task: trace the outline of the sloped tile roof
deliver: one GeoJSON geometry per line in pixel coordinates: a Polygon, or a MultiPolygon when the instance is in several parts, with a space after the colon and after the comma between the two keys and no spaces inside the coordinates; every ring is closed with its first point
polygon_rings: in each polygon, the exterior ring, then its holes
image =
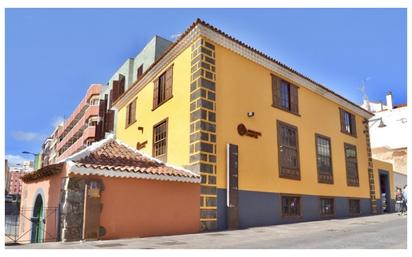
{"type": "Polygon", "coordinates": [[[63,170],[64,163],[58,163],[56,164],[52,164],[41,168],[35,171],[28,173],[21,177],[21,180],[26,183],[32,182],[38,180],[58,174],[63,170]]]}
{"type": "Polygon", "coordinates": [[[111,140],[99,148],[92,151],[87,155],[75,161],[74,164],[76,167],[89,169],[110,170],[115,172],[122,173],[127,176],[127,173],[138,173],[161,176],[168,176],[184,178],[191,178],[195,179],[199,178],[199,175],[185,169],[172,166],[158,160],[142,153],[126,145],[115,140],[111,140]]]}
{"type": "Polygon", "coordinates": [[[131,178],[173,181],[195,183],[200,183],[200,175],[189,170],[166,163],[141,152],[119,141],[112,138],[107,138],[95,143],[63,160],[59,163],[46,166],[36,171],[29,173],[22,177],[22,180],[27,183],[58,174],[62,171],[65,164],[68,163],[68,173],[82,175],[95,175],[108,177],[131,178]]]}

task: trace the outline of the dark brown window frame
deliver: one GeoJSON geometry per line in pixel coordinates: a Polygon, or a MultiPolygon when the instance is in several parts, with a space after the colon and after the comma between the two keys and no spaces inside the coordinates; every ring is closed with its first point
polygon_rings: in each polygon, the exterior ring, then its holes
{"type": "Polygon", "coordinates": [[[359,175],[358,158],[358,154],[356,145],[348,144],[349,143],[344,143],[345,164],[346,170],[347,186],[355,187],[359,187],[360,186],[359,179],[359,175]],[[356,158],[356,176],[357,180],[355,181],[353,181],[352,177],[349,176],[348,161],[348,159],[346,151],[347,148],[351,148],[355,150],[356,158]]]}
{"type": "MultiPolygon", "coordinates": [[[[152,111],[156,110],[158,108],[173,98],[173,74],[174,64],[172,64],[166,69],[153,81],[154,85],[154,91],[153,93],[158,95],[156,96],[157,102],[153,101],[153,104],[152,111]],[[171,79],[170,92],[168,97],[167,84],[167,72],[170,71],[171,69],[171,79]],[[161,100],[163,101],[159,101],[159,95],[161,95],[161,91],[162,89],[160,84],[160,80],[164,75],[164,84],[163,88],[164,94],[164,99],[161,100]],[[157,83],[157,90],[155,90],[155,89],[157,83]]],[[[154,94],[152,98],[155,98],[154,94]]]]}
{"type": "Polygon", "coordinates": [[[157,123],[153,126],[152,134],[152,156],[165,162],[167,161],[167,157],[168,141],[168,118],[167,118],[157,123]],[[156,156],[155,153],[155,148],[156,150],[155,144],[157,143],[155,137],[156,137],[155,130],[158,126],[163,125],[161,124],[165,123],[166,130],[165,141],[165,145],[164,154],[162,155],[156,156]]]}
{"type": "Polygon", "coordinates": [[[299,110],[299,86],[296,85],[273,74],[271,74],[272,94],[272,107],[282,110],[300,117],[299,110]],[[275,97],[275,92],[274,80],[280,80],[278,81],[287,83],[288,87],[288,98],[289,108],[284,107],[278,100],[278,98],[281,99],[281,96],[277,97],[275,97]],[[296,90],[296,107],[297,111],[296,112],[291,110],[292,109],[292,105],[291,88],[297,89],[296,90]]]}
{"type": "Polygon", "coordinates": [[[316,156],[316,160],[318,179],[318,183],[333,184],[334,184],[333,169],[332,147],[331,138],[327,136],[317,133],[315,133],[315,144],[316,156]],[[320,138],[328,140],[329,144],[330,156],[330,174],[322,174],[321,170],[320,169],[318,160],[319,156],[318,147],[318,138],[320,138]]]}
{"type": "Polygon", "coordinates": [[[298,219],[303,218],[302,211],[302,197],[301,195],[289,194],[281,194],[280,196],[281,212],[281,216],[282,218],[293,219],[298,219]],[[298,206],[299,214],[297,215],[289,215],[284,213],[283,197],[284,198],[298,198],[298,206]]]}
{"type": "Polygon", "coordinates": [[[277,138],[278,158],[278,173],[280,178],[284,178],[288,179],[299,180],[301,179],[300,164],[299,142],[299,138],[298,129],[296,126],[289,124],[279,120],[277,120],[277,138]],[[296,176],[289,175],[285,174],[283,174],[282,169],[282,164],[281,159],[282,161],[281,154],[281,126],[290,128],[295,130],[296,138],[296,149],[297,155],[296,153],[297,163],[297,169],[298,175],[296,176]]]}
{"type": "Polygon", "coordinates": [[[348,201],[348,211],[349,215],[354,216],[359,216],[361,213],[361,203],[360,198],[349,198],[348,201]],[[359,212],[353,213],[355,212],[351,212],[352,208],[351,210],[351,201],[357,201],[359,204],[359,212]]]}
{"type": "Polygon", "coordinates": [[[125,128],[127,128],[133,124],[137,121],[136,116],[137,102],[137,98],[135,98],[127,105],[126,110],[126,119],[125,128]],[[134,105],[134,111],[132,111],[132,105],[134,105]],[[132,120],[130,119],[133,118],[132,120]],[[134,112],[134,116],[133,114],[134,112]]]}
{"type": "Polygon", "coordinates": [[[339,112],[340,122],[341,132],[345,134],[356,138],[357,137],[356,120],[356,115],[344,109],[339,107],[339,112]],[[348,132],[345,128],[345,114],[348,114],[350,118],[349,120],[350,124],[350,132],[348,132]]]}
{"type": "Polygon", "coordinates": [[[320,209],[320,213],[321,217],[332,217],[336,215],[336,201],[334,197],[321,196],[319,199],[320,209]],[[332,200],[333,212],[331,214],[327,214],[323,213],[322,208],[322,200],[332,200]]]}

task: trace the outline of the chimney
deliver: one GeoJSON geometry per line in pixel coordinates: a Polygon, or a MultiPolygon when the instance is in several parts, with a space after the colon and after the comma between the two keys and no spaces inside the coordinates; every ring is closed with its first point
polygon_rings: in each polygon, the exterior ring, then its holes
{"type": "Polygon", "coordinates": [[[388,110],[392,110],[393,108],[393,104],[392,93],[393,92],[389,91],[386,96],[386,102],[387,108],[388,110]]]}
{"type": "Polygon", "coordinates": [[[370,104],[368,99],[363,99],[363,102],[362,107],[367,110],[370,111],[371,111],[370,104]]]}

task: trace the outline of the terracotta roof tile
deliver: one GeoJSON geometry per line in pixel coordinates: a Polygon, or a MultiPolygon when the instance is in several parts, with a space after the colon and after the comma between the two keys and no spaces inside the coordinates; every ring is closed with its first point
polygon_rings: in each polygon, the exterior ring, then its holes
{"type": "Polygon", "coordinates": [[[58,164],[54,164],[43,167],[35,171],[28,173],[21,177],[21,180],[26,183],[32,182],[43,178],[53,176],[60,173],[63,169],[64,163],[56,163],[58,164]]]}
{"type": "Polygon", "coordinates": [[[200,175],[183,168],[171,165],[154,158],[128,146],[120,141],[109,138],[95,143],[77,153],[76,153],[59,163],[46,166],[36,171],[29,173],[22,177],[22,180],[27,183],[58,174],[63,170],[63,166],[67,163],[69,165],[68,172],[73,174],[86,175],[96,175],[110,177],[135,178],[161,180],[175,181],[196,183],[200,183],[200,175]]]}
{"type": "Polygon", "coordinates": [[[85,153],[79,157],[67,158],[73,160],[75,167],[99,170],[109,170],[121,173],[140,173],[150,175],[167,176],[198,179],[199,175],[188,170],[170,165],[140,152],[126,145],[115,140],[110,140],[99,147],[88,152],[85,148],[85,153]]]}

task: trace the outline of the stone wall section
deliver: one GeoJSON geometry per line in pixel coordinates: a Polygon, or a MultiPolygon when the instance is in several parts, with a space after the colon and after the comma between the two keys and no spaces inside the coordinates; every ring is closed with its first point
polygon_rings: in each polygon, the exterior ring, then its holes
{"type": "Polygon", "coordinates": [[[202,231],[207,231],[216,230],[217,226],[217,203],[216,180],[216,91],[215,46],[203,38],[199,38],[192,44],[191,48],[192,52],[191,57],[190,114],[190,164],[189,168],[193,171],[201,175],[200,212],[200,223],[202,231]]]}

